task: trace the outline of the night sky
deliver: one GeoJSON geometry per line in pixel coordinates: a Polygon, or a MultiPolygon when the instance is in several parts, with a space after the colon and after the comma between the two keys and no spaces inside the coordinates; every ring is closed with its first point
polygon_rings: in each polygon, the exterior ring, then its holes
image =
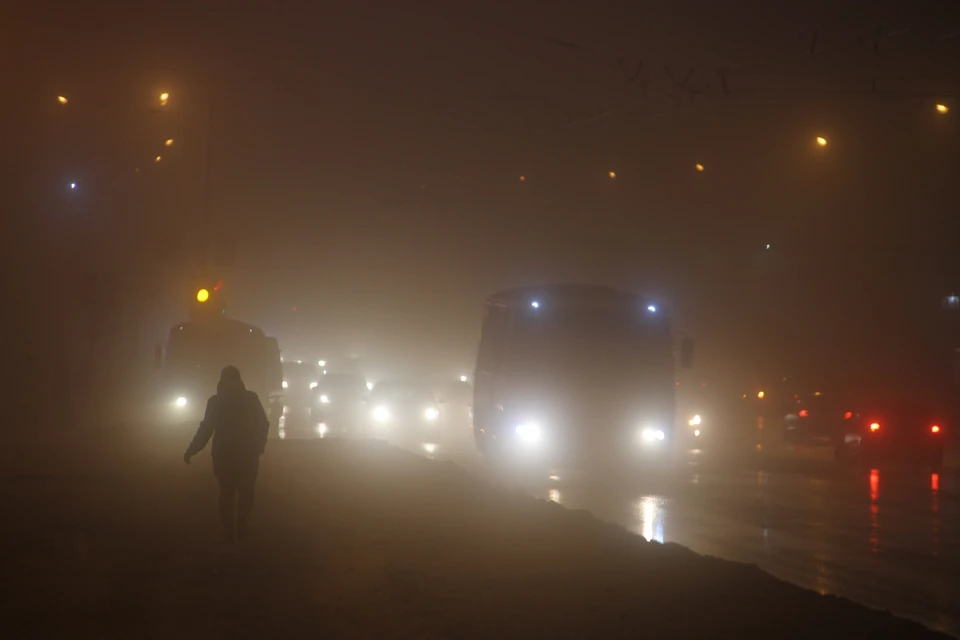
{"type": "Polygon", "coordinates": [[[255,322],[279,337],[286,353],[312,357],[331,351],[425,359],[435,368],[471,366],[483,297],[501,288],[552,281],[598,282],[644,293],[672,312],[678,330],[697,339],[700,372],[757,381],[781,374],[836,383],[940,349],[941,297],[960,286],[957,252],[960,19],[953,2],[492,2],[475,3],[407,2],[56,3],[4,8],[3,115],[8,198],[20,247],[66,247],[59,257],[25,249],[15,258],[25,263],[85,265],[94,246],[97,268],[135,274],[157,292],[163,318],[186,316],[185,292],[200,278],[224,279],[231,315],[255,322]],[[210,137],[210,205],[215,265],[202,271],[207,130],[210,137]],[[165,90],[172,96],[163,108],[156,97],[165,90]]]}

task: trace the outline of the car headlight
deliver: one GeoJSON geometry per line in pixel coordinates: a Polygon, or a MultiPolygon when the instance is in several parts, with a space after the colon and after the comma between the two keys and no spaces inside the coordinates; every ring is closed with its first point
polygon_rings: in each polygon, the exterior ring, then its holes
{"type": "Polygon", "coordinates": [[[665,438],[665,432],[659,429],[650,428],[646,428],[642,430],[641,435],[642,439],[647,442],[652,442],[663,441],[665,438]]]}
{"type": "Polygon", "coordinates": [[[695,414],[688,422],[689,426],[697,426],[701,424],[701,417],[699,414],[695,414]]]}
{"type": "Polygon", "coordinates": [[[283,381],[282,382],[282,387],[283,389],[287,389],[289,385],[287,381],[285,380],[283,381]]]}
{"type": "Polygon", "coordinates": [[[312,382],[310,382],[308,386],[310,390],[311,390],[315,389],[318,385],[318,382],[314,381],[312,382]]]}
{"type": "Polygon", "coordinates": [[[434,407],[429,407],[424,411],[424,416],[428,421],[432,421],[436,420],[439,416],[439,411],[434,407]]]}
{"type": "Polygon", "coordinates": [[[374,408],[372,412],[372,416],[375,421],[380,422],[386,422],[390,417],[390,413],[387,407],[381,405],[374,408]]]}
{"type": "Polygon", "coordinates": [[[329,404],[330,400],[328,396],[324,394],[323,394],[319,396],[319,402],[322,404],[329,404]]]}
{"type": "Polygon", "coordinates": [[[186,406],[188,402],[187,398],[182,396],[177,398],[176,397],[175,404],[177,407],[182,408],[186,406]]]}
{"type": "Polygon", "coordinates": [[[532,423],[523,423],[516,426],[515,431],[520,438],[525,442],[534,443],[539,441],[541,437],[541,430],[538,424],[532,423]]]}

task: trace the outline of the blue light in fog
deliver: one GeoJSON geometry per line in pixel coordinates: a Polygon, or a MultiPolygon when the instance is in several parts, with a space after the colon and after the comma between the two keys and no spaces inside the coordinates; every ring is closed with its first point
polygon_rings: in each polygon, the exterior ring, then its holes
{"type": "Polygon", "coordinates": [[[654,304],[649,304],[646,308],[649,313],[656,313],[657,309],[657,308],[654,304]]]}
{"type": "Polygon", "coordinates": [[[535,300],[534,299],[531,303],[531,307],[535,309],[539,309],[540,305],[539,301],[535,300]]]}

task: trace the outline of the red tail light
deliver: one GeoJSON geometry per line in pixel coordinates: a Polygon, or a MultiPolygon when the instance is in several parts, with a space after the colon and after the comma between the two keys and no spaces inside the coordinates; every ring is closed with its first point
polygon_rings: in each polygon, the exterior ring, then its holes
{"type": "Polygon", "coordinates": [[[935,425],[931,426],[931,432],[934,434],[936,434],[940,432],[940,426],[938,425],[935,425]]]}
{"type": "Polygon", "coordinates": [[[809,413],[807,409],[803,409],[798,412],[799,417],[808,417],[809,413]]]}
{"type": "Polygon", "coordinates": [[[880,425],[878,422],[874,422],[869,425],[871,432],[875,432],[879,430],[880,429],[880,425]]]}
{"type": "Polygon", "coordinates": [[[853,415],[852,412],[848,411],[844,413],[843,418],[846,419],[851,419],[853,415]]]}

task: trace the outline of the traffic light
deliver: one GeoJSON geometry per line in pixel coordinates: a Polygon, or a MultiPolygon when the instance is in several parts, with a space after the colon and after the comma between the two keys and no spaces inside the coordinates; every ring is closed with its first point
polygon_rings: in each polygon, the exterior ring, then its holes
{"type": "Polygon", "coordinates": [[[190,314],[193,319],[198,319],[205,318],[210,319],[224,315],[225,311],[225,302],[221,290],[221,284],[219,281],[216,286],[212,286],[198,283],[197,288],[193,290],[190,306],[190,314]]]}

